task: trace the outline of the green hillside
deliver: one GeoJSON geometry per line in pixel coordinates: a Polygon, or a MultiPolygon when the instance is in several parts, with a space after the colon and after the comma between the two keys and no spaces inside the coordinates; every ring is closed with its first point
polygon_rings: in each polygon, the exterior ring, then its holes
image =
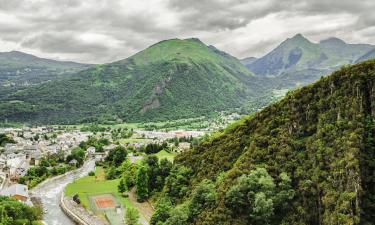
{"type": "Polygon", "coordinates": [[[201,143],[199,146],[176,157],[174,171],[192,171],[185,174],[188,186],[173,172],[167,179],[163,194],[164,200],[158,204],[152,224],[192,224],[224,224],[229,225],[264,224],[320,224],[324,225],[341,224],[372,224],[375,219],[375,142],[375,91],[375,60],[348,67],[345,67],[313,84],[290,93],[281,101],[266,108],[253,116],[247,117],[201,143]],[[168,200],[173,205],[168,207],[168,200]]]}
{"type": "Polygon", "coordinates": [[[15,51],[10,52],[0,52],[0,97],[18,89],[37,84],[65,77],[90,67],[90,65],[71,62],[53,60],[40,58],[26,53],[15,51]]]}
{"type": "Polygon", "coordinates": [[[236,59],[214,48],[207,46],[197,39],[189,39],[183,40],[173,39],[160,42],[124,60],[104,65],[99,65],[79,73],[73,77],[57,81],[49,82],[14,93],[0,101],[0,120],[7,119],[11,121],[51,123],[70,123],[87,122],[101,120],[114,120],[137,121],[172,119],[204,115],[217,111],[231,109],[242,106],[247,100],[264,94],[264,89],[259,85],[260,79],[255,77],[236,59]]]}

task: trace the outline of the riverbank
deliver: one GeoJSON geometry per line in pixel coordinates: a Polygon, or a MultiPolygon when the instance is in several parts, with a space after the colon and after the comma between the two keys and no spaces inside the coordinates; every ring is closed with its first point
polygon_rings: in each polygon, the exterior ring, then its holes
{"type": "Polygon", "coordinates": [[[88,211],[83,207],[74,202],[72,198],[66,197],[62,193],[60,200],[60,206],[66,215],[79,225],[109,225],[109,223],[102,219],[101,219],[95,215],[88,211]]]}
{"type": "Polygon", "coordinates": [[[105,170],[101,167],[97,167],[94,176],[86,176],[79,179],[67,185],[65,189],[65,197],[72,199],[73,196],[77,194],[81,202],[81,205],[83,205],[87,212],[94,212],[101,217],[109,217],[106,213],[97,208],[96,204],[93,201],[93,199],[106,197],[111,196],[111,197],[115,204],[117,203],[121,204],[121,213],[116,212],[109,215],[112,220],[120,221],[123,219],[126,208],[135,208],[139,211],[140,215],[139,223],[143,225],[148,225],[151,217],[154,211],[151,205],[147,202],[141,203],[137,203],[135,195],[134,190],[129,192],[128,197],[124,197],[118,190],[118,185],[121,179],[105,180],[105,170]]]}
{"type": "Polygon", "coordinates": [[[47,179],[32,189],[29,193],[34,197],[39,199],[42,205],[45,212],[43,219],[44,224],[51,225],[76,225],[64,212],[60,207],[61,197],[65,186],[75,180],[87,175],[89,172],[94,170],[95,166],[94,160],[88,161],[80,168],[52,178],[47,179]]]}

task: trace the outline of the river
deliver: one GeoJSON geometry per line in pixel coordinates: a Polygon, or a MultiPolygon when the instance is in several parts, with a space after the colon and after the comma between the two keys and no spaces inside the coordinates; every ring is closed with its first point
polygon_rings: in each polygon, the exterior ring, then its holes
{"type": "Polygon", "coordinates": [[[91,171],[95,170],[95,163],[92,159],[92,161],[87,161],[84,166],[69,174],[65,176],[62,176],[56,179],[52,179],[43,183],[31,190],[32,194],[36,197],[40,197],[43,204],[43,208],[45,212],[43,219],[43,222],[47,225],[76,225],[64,213],[59,206],[60,198],[66,185],[79,178],[87,175],[91,171]]]}

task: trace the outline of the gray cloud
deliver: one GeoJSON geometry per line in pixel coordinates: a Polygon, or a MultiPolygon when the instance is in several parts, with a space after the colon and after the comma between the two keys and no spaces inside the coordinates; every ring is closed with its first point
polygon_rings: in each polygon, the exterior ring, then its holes
{"type": "Polygon", "coordinates": [[[151,1],[143,0],[134,1],[130,0],[61,0],[57,1],[45,0],[0,0],[0,51],[18,50],[32,53],[39,56],[84,62],[97,63],[109,62],[127,57],[160,40],[174,38],[198,37],[208,44],[212,44],[240,58],[251,56],[260,56],[275,47],[283,40],[297,33],[302,33],[315,42],[331,36],[338,36],[348,42],[369,42],[375,45],[375,17],[373,13],[375,9],[375,2],[371,0],[363,0],[359,2],[351,0],[282,0],[175,0],[155,0],[151,1]]]}

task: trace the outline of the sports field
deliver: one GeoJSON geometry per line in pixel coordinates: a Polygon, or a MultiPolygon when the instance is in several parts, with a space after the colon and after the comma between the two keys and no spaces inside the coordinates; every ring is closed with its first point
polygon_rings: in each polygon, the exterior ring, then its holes
{"type": "MultiPolygon", "coordinates": [[[[116,211],[121,210],[125,207],[132,207],[132,206],[128,199],[121,196],[117,187],[120,180],[119,179],[111,180],[105,180],[105,175],[104,171],[102,167],[97,167],[95,172],[95,176],[87,176],[74,181],[66,186],[65,191],[65,195],[72,197],[77,193],[82,204],[85,208],[89,209],[94,212],[105,217],[110,220],[111,224],[115,224],[117,225],[120,217],[120,213],[117,217],[116,211]]],[[[121,219],[124,217],[121,215],[121,219]]]]}

